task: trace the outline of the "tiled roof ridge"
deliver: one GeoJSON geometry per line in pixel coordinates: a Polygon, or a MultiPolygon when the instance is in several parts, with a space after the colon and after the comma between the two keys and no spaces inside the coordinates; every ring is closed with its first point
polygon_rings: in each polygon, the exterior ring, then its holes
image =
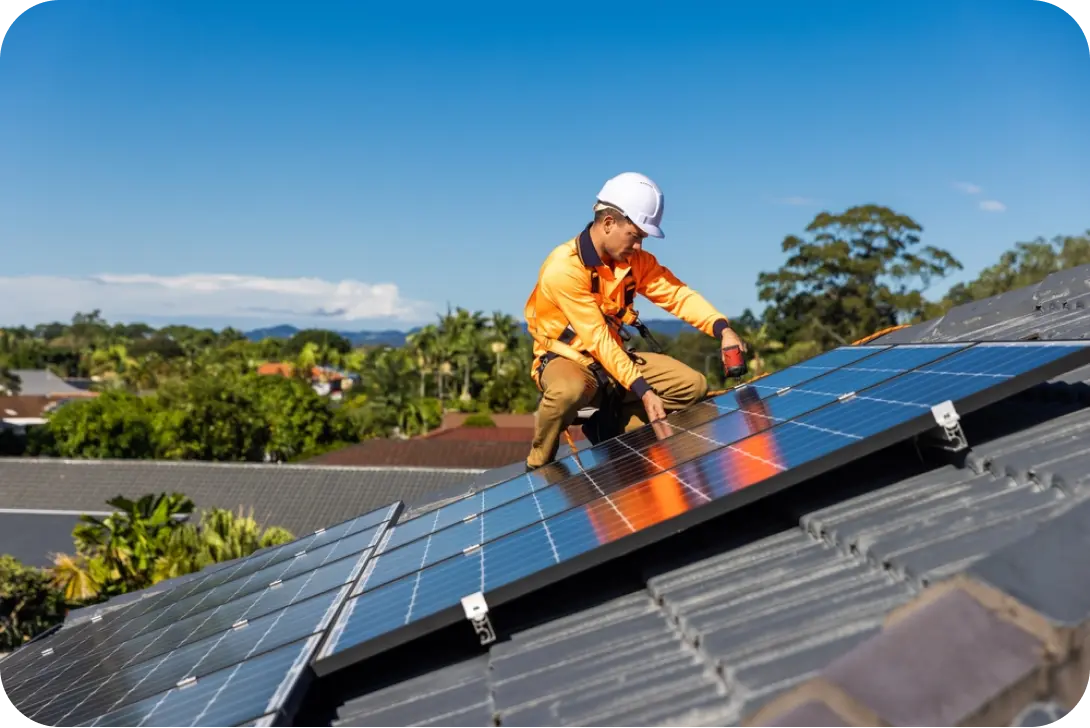
{"type": "Polygon", "coordinates": [[[1085,501],[1036,531],[996,552],[964,571],[921,591],[907,603],[888,612],[881,631],[858,644],[815,676],[770,701],[742,721],[744,726],[833,725],[1010,725],[1038,703],[1054,703],[1063,711],[1070,711],[1083,698],[1090,675],[1090,582],[1074,576],[1090,539],[1090,502],[1085,501]],[[1057,562],[1038,569],[1043,554],[1057,562]]]}
{"type": "Polygon", "coordinates": [[[440,472],[460,472],[472,475],[485,471],[478,468],[417,466],[401,465],[322,465],[302,463],[229,462],[222,461],[98,458],[34,457],[19,456],[21,457],[5,457],[2,462],[11,463],[55,464],[94,467],[147,467],[170,468],[212,468],[257,470],[261,469],[315,471],[322,472],[335,470],[355,472],[359,471],[440,472]]]}

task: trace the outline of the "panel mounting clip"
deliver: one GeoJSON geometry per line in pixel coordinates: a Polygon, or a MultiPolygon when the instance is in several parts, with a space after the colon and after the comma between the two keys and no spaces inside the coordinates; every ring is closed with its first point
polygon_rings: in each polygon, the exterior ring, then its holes
{"type": "Polygon", "coordinates": [[[461,602],[466,618],[472,625],[480,640],[480,645],[488,645],[496,640],[496,634],[488,615],[488,606],[482,592],[477,592],[461,598],[461,602]]]}
{"type": "Polygon", "coordinates": [[[956,452],[966,448],[968,444],[960,422],[960,417],[955,408],[952,401],[948,400],[931,407],[932,414],[938,426],[939,446],[943,449],[956,452]]]}

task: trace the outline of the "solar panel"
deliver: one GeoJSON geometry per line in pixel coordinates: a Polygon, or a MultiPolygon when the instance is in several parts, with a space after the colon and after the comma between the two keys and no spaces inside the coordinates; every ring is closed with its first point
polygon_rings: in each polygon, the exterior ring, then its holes
{"type": "Polygon", "coordinates": [[[977,344],[880,346],[844,348],[732,391],[694,410],[699,424],[686,428],[673,418],[668,439],[649,438],[650,426],[616,439],[597,451],[625,454],[589,458],[576,475],[550,484],[527,474],[393,528],[370,562],[315,657],[314,669],[321,676],[433,629],[468,617],[487,634],[478,613],[549,583],[905,438],[957,421],[955,416],[1090,361],[1090,346],[1085,342],[994,342],[977,344]]]}
{"type": "MultiPolygon", "coordinates": [[[[200,572],[200,578],[186,581],[175,588],[133,604],[122,610],[107,612],[98,622],[85,622],[73,628],[64,630],[38,647],[49,650],[50,663],[75,650],[86,653],[100,646],[134,638],[221,604],[261,590],[277,579],[283,581],[314,566],[363,549],[376,537],[375,530],[394,519],[380,520],[392,507],[387,507],[318,531],[289,543],[265,549],[235,561],[226,569],[216,565],[200,572]]],[[[40,653],[22,650],[4,662],[5,683],[13,678],[22,680],[23,662],[40,658],[40,653]]]]}
{"type": "Polygon", "coordinates": [[[225,568],[217,568],[98,620],[75,625],[10,656],[16,663],[0,663],[5,692],[23,714],[40,723],[72,725],[227,725],[274,720],[284,709],[321,638],[382,536],[399,515],[403,504],[398,502],[281,546],[262,550],[225,568]]]}
{"type": "Polygon", "coordinates": [[[873,347],[869,352],[837,350],[797,371],[787,369],[758,386],[731,392],[690,410],[688,416],[667,420],[675,436],[662,443],[648,427],[595,447],[590,456],[574,455],[576,475],[542,484],[525,475],[395,526],[380,548],[375,565],[354,593],[365,587],[376,587],[570,507],[662,471],[657,461],[646,455],[652,445],[672,462],[687,461],[830,402],[842,395],[966,347],[962,344],[901,348],[873,347]],[[769,397],[792,384],[812,382],[814,389],[793,389],[789,395],[771,398],[757,418],[750,394],[759,399],[769,397]]]}

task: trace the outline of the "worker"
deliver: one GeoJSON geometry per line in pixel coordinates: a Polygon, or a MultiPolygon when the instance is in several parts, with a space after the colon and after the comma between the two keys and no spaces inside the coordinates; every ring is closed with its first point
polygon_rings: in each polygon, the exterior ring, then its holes
{"type": "Polygon", "coordinates": [[[657,184],[642,174],[627,171],[606,181],[593,205],[593,219],[580,234],[552,249],[541,266],[535,286],[525,305],[525,317],[535,344],[531,375],[542,394],[536,417],[535,433],[525,465],[530,471],[554,460],[562,433],[574,422],[580,408],[597,407],[594,442],[665,419],[667,412],[679,410],[703,399],[709,388],[704,374],[660,352],[631,352],[623,347],[622,327],[638,319],[632,306],[637,293],[709,336],[721,340],[723,347],[745,347],[725,316],[642,247],[646,237],[662,238],[664,197],[657,184]]]}

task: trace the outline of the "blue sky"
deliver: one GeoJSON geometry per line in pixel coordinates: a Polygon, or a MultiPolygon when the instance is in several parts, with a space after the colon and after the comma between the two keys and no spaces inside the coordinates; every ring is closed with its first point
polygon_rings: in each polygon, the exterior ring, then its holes
{"type": "MultiPolygon", "coordinates": [[[[448,304],[520,315],[543,256],[586,224],[595,193],[606,178],[625,169],[645,172],[665,189],[665,238],[648,247],[729,316],[757,306],[756,275],[782,264],[781,240],[802,230],[817,212],[871,202],[888,205],[924,225],[923,242],[951,250],[967,268],[936,289],[970,277],[1017,241],[1090,230],[1090,49],[1077,23],[1058,7],[1034,0],[726,3],[554,3],[521,11],[498,5],[409,5],[399,12],[370,3],[251,3],[52,0],[27,10],[10,28],[0,48],[0,284],[0,324],[34,323],[97,307],[110,319],[254,326],[287,322],[344,329],[402,327],[432,319],[448,304]]],[[[644,301],[644,315],[662,315],[644,301]]]]}

